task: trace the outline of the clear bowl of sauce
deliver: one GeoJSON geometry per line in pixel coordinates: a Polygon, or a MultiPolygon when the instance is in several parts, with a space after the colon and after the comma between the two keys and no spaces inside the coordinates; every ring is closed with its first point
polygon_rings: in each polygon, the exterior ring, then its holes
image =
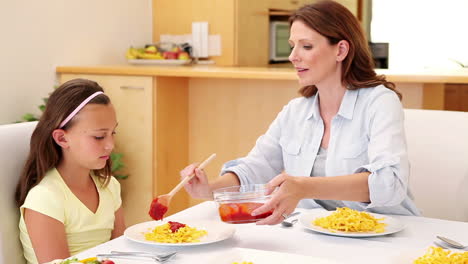
{"type": "Polygon", "coordinates": [[[248,223],[252,223],[270,216],[274,211],[270,211],[259,215],[253,216],[251,215],[252,211],[261,206],[271,197],[270,193],[264,184],[254,184],[250,185],[233,186],[214,190],[214,199],[218,205],[219,216],[223,222],[235,224],[248,223]]]}

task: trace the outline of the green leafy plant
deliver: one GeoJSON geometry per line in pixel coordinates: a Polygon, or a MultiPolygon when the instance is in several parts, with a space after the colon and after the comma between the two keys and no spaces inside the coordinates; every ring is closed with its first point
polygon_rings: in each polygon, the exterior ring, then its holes
{"type": "MultiPolygon", "coordinates": [[[[22,120],[18,121],[17,122],[17,123],[22,122],[27,122],[38,121],[40,117],[41,116],[37,116],[31,113],[27,113],[22,116],[22,120]]],[[[48,98],[48,97],[44,98],[43,99],[43,104],[39,105],[38,108],[41,112],[42,113],[45,109],[45,105],[47,104],[48,98]]]]}
{"type": "Polygon", "coordinates": [[[123,154],[121,153],[117,153],[113,152],[110,156],[112,163],[112,165],[111,170],[115,178],[120,179],[127,179],[129,175],[127,174],[125,175],[118,172],[125,167],[124,163],[122,160],[123,154]]]}
{"type": "MultiPolygon", "coordinates": [[[[120,179],[127,179],[129,175],[120,173],[120,172],[125,166],[124,161],[123,163],[122,157],[125,156],[121,153],[117,153],[113,152],[110,156],[112,166],[111,167],[112,174],[113,174],[115,178],[120,179]]],[[[27,122],[38,121],[40,118],[40,116],[37,116],[31,113],[27,113],[23,115],[21,120],[16,123],[23,122],[27,122]]],[[[44,98],[43,99],[43,104],[39,105],[38,108],[41,112],[41,115],[44,111],[48,100],[48,97],[44,98]]]]}

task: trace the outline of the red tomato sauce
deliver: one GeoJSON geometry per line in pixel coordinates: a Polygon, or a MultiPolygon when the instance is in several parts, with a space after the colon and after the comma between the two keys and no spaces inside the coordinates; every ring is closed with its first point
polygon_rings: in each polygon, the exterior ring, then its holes
{"type": "Polygon", "coordinates": [[[271,215],[274,211],[270,211],[259,215],[253,216],[252,217],[251,212],[264,204],[260,203],[226,203],[224,204],[220,204],[219,209],[219,213],[222,221],[230,223],[249,223],[256,222],[257,220],[265,218],[271,215]]]}
{"type": "Polygon", "coordinates": [[[168,210],[168,208],[160,203],[158,202],[158,198],[155,198],[152,202],[150,207],[149,214],[154,220],[162,220],[164,215],[168,210]]]}
{"type": "Polygon", "coordinates": [[[178,231],[178,229],[179,229],[186,226],[187,225],[177,222],[169,221],[168,223],[170,226],[170,228],[173,234],[174,233],[178,231]]]}

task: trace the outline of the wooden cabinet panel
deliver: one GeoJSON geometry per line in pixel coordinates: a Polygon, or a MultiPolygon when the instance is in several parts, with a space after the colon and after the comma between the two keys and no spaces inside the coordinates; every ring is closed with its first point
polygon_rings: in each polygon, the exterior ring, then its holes
{"type": "MultiPolygon", "coordinates": [[[[297,96],[298,85],[296,81],[272,80],[259,80],[204,78],[194,78],[190,80],[189,107],[189,162],[200,161],[212,153],[217,153],[217,157],[205,170],[211,179],[217,178],[224,163],[230,160],[245,156],[253,147],[258,137],[266,132],[270,124],[288,101],[297,96]]],[[[199,200],[191,199],[191,204],[197,204],[199,200]]]]}
{"type": "MultiPolygon", "coordinates": [[[[154,137],[153,145],[154,155],[154,173],[153,194],[158,195],[169,193],[180,181],[180,171],[189,164],[188,155],[189,142],[188,141],[189,125],[188,114],[188,97],[189,91],[188,78],[180,77],[155,77],[153,101],[154,115],[153,121],[154,137]]],[[[170,215],[179,211],[185,209],[189,206],[189,197],[185,190],[181,189],[172,199],[167,215],[170,215]]]]}
{"type": "Polygon", "coordinates": [[[191,34],[192,22],[197,21],[207,21],[209,24],[209,35],[219,34],[221,37],[221,56],[214,56],[210,58],[218,65],[227,66],[264,66],[268,64],[268,44],[269,40],[268,32],[269,28],[268,23],[268,7],[267,0],[257,0],[253,1],[247,0],[196,0],[192,1],[180,0],[153,0],[153,41],[158,42],[161,34],[191,34]]]}
{"type": "Polygon", "coordinates": [[[294,10],[300,7],[304,4],[306,4],[303,2],[310,2],[312,1],[296,0],[269,0],[268,2],[270,10],[271,9],[275,9],[290,10],[294,10]]]}
{"type": "Polygon", "coordinates": [[[221,56],[217,56],[210,58],[215,61],[217,65],[236,65],[235,50],[235,34],[236,30],[235,19],[235,0],[195,0],[191,1],[183,0],[153,0],[153,41],[158,42],[161,34],[173,34],[177,35],[184,34],[191,34],[192,28],[192,22],[201,21],[207,21],[209,24],[208,29],[210,35],[220,34],[221,38],[221,56]]]}
{"type": "Polygon", "coordinates": [[[339,3],[340,3],[346,7],[357,17],[358,15],[358,0],[334,0],[339,3]]]}
{"type": "MultiPolygon", "coordinates": [[[[268,0],[268,5],[269,9],[295,10],[307,4],[311,4],[316,2],[319,0],[268,0]]],[[[358,10],[358,5],[360,0],[335,0],[335,1],[340,3],[346,7],[356,16],[357,16],[358,10]]]]}
{"type": "Polygon", "coordinates": [[[468,111],[468,85],[466,84],[446,84],[445,87],[444,108],[445,110],[460,111],[468,111]]]}
{"type": "MultiPolygon", "coordinates": [[[[215,1],[211,0],[153,0],[153,42],[159,41],[161,34],[191,34],[192,22],[197,21],[207,21],[209,25],[209,35],[219,34],[221,38],[221,56],[214,56],[210,58],[218,65],[227,66],[267,66],[269,59],[269,24],[270,18],[268,14],[269,9],[294,10],[304,5],[316,2],[317,0],[221,0],[215,1]]],[[[360,0],[336,0],[349,8],[356,16],[358,13],[358,4],[360,0]]]]}
{"type": "Polygon", "coordinates": [[[269,24],[268,7],[267,2],[263,0],[249,1],[244,0],[242,1],[237,1],[237,5],[235,19],[236,30],[235,37],[235,65],[242,66],[267,66],[269,59],[269,24]]]}
{"type": "Polygon", "coordinates": [[[461,111],[463,111],[468,112],[468,85],[466,84],[461,85],[463,86],[462,103],[461,111]]]}
{"type": "Polygon", "coordinates": [[[116,130],[116,144],[115,151],[124,154],[124,162],[126,166],[123,171],[131,175],[128,178],[121,181],[123,204],[127,226],[144,221],[151,220],[147,214],[153,195],[153,149],[153,111],[152,107],[153,81],[152,77],[88,75],[63,74],[60,79],[61,83],[76,78],[83,78],[93,80],[97,82],[103,87],[105,92],[110,98],[116,110],[118,120],[119,124],[116,130]]]}

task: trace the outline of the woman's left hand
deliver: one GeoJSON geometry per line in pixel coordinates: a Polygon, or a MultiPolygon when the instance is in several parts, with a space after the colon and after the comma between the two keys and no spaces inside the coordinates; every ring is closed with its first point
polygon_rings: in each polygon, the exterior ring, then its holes
{"type": "Polygon", "coordinates": [[[304,196],[303,186],[302,181],[305,177],[299,177],[291,176],[285,173],[281,173],[271,180],[267,185],[267,187],[273,190],[277,187],[280,187],[272,193],[272,197],[262,206],[253,211],[251,215],[259,215],[271,211],[273,211],[272,215],[264,219],[257,222],[258,225],[272,225],[277,224],[283,221],[285,217],[293,212],[299,202],[304,196]]]}

